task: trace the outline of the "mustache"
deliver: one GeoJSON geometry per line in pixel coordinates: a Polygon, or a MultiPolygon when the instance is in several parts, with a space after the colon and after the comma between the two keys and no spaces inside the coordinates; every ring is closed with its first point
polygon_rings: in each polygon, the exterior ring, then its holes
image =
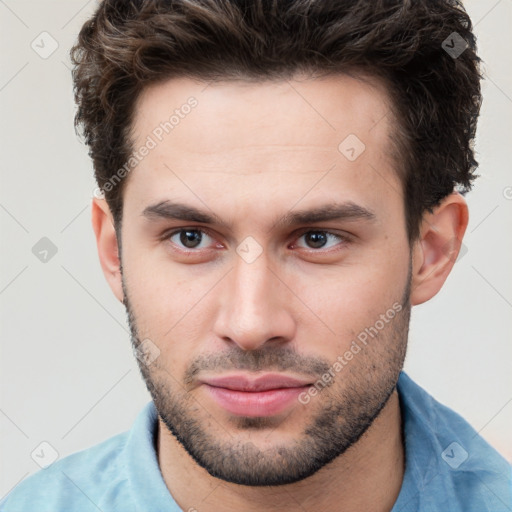
{"type": "MultiPolygon", "coordinates": [[[[232,370],[263,371],[291,371],[300,375],[314,378],[315,380],[328,372],[332,365],[328,360],[317,357],[301,355],[289,347],[274,345],[270,345],[263,348],[247,351],[235,346],[225,351],[198,355],[189,366],[185,372],[184,379],[184,384],[188,386],[196,382],[198,374],[205,371],[216,373],[232,370]]],[[[135,349],[141,343],[134,315],[123,280],[124,300],[131,337],[132,344],[135,349]]]]}
{"type": "Polygon", "coordinates": [[[318,377],[328,372],[331,365],[325,360],[317,357],[307,357],[300,354],[287,347],[274,346],[248,351],[234,347],[226,351],[201,355],[194,359],[185,372],[184,381],[187,385],[194,383],[198,374],[205,371],[216,373],[223,371],[235,370],[259,371],[263,370],[284,371],[291,371],[304,376],[318,377]]]}

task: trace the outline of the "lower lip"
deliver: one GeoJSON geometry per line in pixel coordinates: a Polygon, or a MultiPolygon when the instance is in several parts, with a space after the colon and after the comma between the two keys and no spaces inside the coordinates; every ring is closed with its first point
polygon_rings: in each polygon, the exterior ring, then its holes
{"type": "Polygon", "coordinates": [[[204,384],[213,399],[223,408],[232,414],[250,417],[260,417],[276,415],[283,411],[295,401],[301,393],[307,390],[309,386],[273,389],[264,391],[253,392],[241,391],[212,386],[204,384]]]}

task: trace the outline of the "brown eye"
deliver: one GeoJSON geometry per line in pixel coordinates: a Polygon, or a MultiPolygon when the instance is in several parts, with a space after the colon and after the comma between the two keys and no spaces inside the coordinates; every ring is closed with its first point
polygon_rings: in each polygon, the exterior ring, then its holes
{"type": "Polygon", "coordinates": [[[313,248],[320,248],[324,246],[327,242],[328,238],[324,232],[309,232],[304,235],[305,236],[305,240],[308,245],[313,248]]]}
{"type": "Polygon", "coordinates": [[[184,249],[192,249],[205,248],[200,246],[204,239],[210,238],[208,234],[201,230],[197,229],[181,229],[175,231],[169,235],[168,239],[173,243],[179,246],[181,245],[184,249]]]}
{"type": "MultiPolygon", "coordinates": [[[[346,237],[326,231],[316,230],[311,230],[301,234],[299,238],[303,238],[307,248],[312,249],[328,249],[340,243],[347,241],[346,237]]],[[[303,244],[299,246],[304,247],[303,244]]]]}

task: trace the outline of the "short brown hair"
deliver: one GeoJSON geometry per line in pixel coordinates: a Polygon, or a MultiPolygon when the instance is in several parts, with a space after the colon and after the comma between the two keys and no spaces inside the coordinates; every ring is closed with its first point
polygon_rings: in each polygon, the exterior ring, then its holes
{"type": "Polygon", "coordinates": [[[121,222],[123,181],[119,186],[104,188],[114,173],[124,165],[132,152],[131,131],[135,104],[143,88],[150,84],[181,76],[210,81],[236,79],[256,80],[287,79],[298,73],[326,74],[359,72],[384,79],[393,103],[393,113],[397,121],[395,138],[399,154],[398,170],[403,186],[409,242],[417,238],[423,213],[429,211],[456,188],[464,194],[471,188],[477,163],[474,157],[473,145],[481,101],[479,60],[471,20],[458,0],[104,0],[82,28],[76,44],[71,51],[75,98],[78,107],[74,126],[81,129],[92,158],[98,186],[103,190],[117,226],[121,222]],[[450,51],[457,43],[459,56],[450,51]]]}

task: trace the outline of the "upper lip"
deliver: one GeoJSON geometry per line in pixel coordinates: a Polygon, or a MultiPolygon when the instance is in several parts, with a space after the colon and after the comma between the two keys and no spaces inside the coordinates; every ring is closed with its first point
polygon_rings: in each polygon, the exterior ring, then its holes
{"type": "Polygon", "coordinates": [[[211,386],[224,388],[241,391],[263,391],[273,389],[299,387],[303,387],[310,384],[309,382],[281,374],[273,374],[269,373],[256,377],[251,377],[247,375],[239,374],[202,379],[202,382],[211,386]]]}

